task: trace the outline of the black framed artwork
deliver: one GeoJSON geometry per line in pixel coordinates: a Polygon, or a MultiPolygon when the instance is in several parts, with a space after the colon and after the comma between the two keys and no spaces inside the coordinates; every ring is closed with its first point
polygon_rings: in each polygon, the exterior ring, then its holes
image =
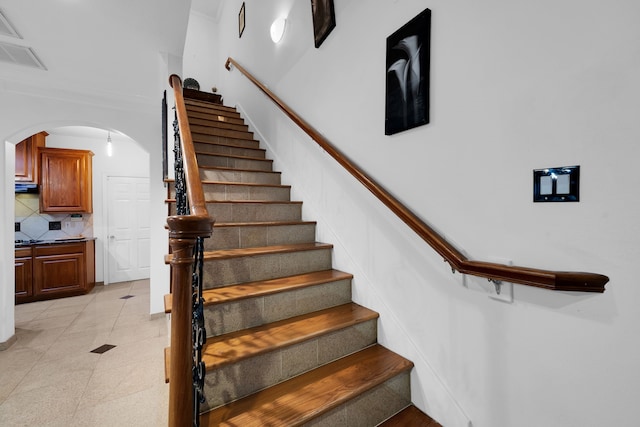
{"type": "Polygon", "coordinates": [[[429,92],[430,70],[430,41],[431,9],[426,9],[386,39],[386,87],[385,110],[385,134],[390,135],[429,123],[429,92]]]}
{"type": "Polygon", "coordinates": [[[336,26],[334,4],[333,0],[311,0],[314,34],[314,39],[315,47],[317,48],[322,44],[329,34],[336,26]]]}
{"type": "Polygon", "coordinates": [[[245,27],[245,3],[243,2],[240,9],[238,17],[239,29],[239,38],[241,37],[244,31],[245,27]]]}

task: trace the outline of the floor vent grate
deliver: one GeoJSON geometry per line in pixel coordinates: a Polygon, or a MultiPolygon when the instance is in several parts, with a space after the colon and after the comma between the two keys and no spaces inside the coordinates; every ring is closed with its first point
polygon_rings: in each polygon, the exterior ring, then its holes
{"type": "Polygon", "coordinates": [[[90,351],[91,353],[102,354],[116,347],[115,345],[105,344],[101,346],[100,346],[95,349],[90,351]]]}

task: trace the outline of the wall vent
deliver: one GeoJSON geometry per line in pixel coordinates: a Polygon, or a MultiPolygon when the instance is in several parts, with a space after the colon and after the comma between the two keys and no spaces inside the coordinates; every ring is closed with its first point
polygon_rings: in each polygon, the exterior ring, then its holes
{"type": "Polygon", "coordinates": [[[9,22],[7,18],[5,17],[1,11],[0,12],[0,35],[10,36],[12,37],[21,38],[21,37],[9,22]]]}
{"type": "Polygon", "coordinates": [[[46,68],[38,58],[33,50],[29,47],[19,46],[7,43],[0,42],[0,61],[28,67],[38,68],[46,71],[46,68]]]}

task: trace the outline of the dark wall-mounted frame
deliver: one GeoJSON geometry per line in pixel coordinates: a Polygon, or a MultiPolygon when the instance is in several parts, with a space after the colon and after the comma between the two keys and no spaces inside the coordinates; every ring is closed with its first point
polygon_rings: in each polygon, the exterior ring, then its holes
{"type": "Polygon", "coordinates": [[[243,2],[240,9],[238,16],[239,32],[239,38],[242,37],[245,27],[245,2],[243,2]]]}
{"type": "Polygon", "coordinates": [[[431,9],[426,9],[386,39],[386,90],[385,113],[385,134],[390,135],[429,123],[430,48],[431,9]]]}
{"type": "Polygon", "coordinates": [[[311,0],[315,47],[319,48],[329,34],[336,26],[334,4],[333,0],[311,0]]]}
{"type": "Polygon", "coordinates": [[[558,167],[533,170],[533,202],[579,202],[579,188],[580,166],[567,166],[563,167],[558,167]]]}

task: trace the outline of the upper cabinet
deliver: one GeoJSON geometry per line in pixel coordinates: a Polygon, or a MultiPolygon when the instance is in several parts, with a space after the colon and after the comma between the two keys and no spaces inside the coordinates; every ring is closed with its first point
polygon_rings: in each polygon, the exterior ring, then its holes
{"type": "Polygon", "coordinates": [[[41,172],[40,213],[92,213],[92,151],[49,148],[39,148],[41,172]]]}
{"type": "Polygon", "coordinates": [[[45,147],[46,132],[40,132],[16,144],[15,151],[15,181],[25,183],[39,183],[38,178],[38,173],[39,169],[38,160],[39,159],[38,152],[39,148],[45,147]]]}

